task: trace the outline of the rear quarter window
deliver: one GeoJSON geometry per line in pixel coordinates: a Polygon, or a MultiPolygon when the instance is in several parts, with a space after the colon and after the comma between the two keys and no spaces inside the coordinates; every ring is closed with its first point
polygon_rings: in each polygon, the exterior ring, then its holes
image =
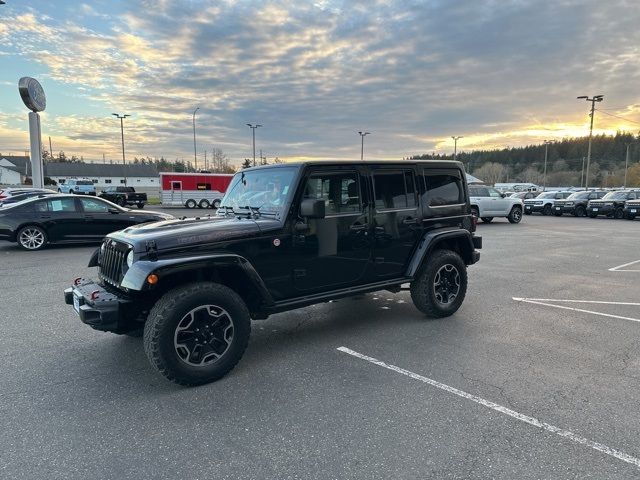
{"type": "Polygon", "coordinates": [[[428,171],[424,171],[425,191],[423,195],[423,205],[430,207],[435,207],[460,204],[464,202],[464,194],[461,179],[455,172],[447,173],[433,173],[428,171]]]}

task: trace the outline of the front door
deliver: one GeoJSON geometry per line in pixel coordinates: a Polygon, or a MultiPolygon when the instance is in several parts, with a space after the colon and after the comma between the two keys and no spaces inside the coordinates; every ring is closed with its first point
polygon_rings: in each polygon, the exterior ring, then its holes
{"type": "Polygon", "coordinates": [[[494,188],[489,187],[488,189],[490,200],[490,211],[487,211],[487,213],[495,216],[501,216],[505,215],[509,213],[510,201],[504,197],[499,191],[494,188]]]}
{"type": "Polygon", "coordinates": [[[324,199],[326,216],[321,219],[303,219],[295,226],[294,239],[293,284],[297,291],[324,290],[332,287],[339,288],[360,281],[365,274],[371,253],[369,212],[366,206],[367,190],[366,178],[362,169],[349,168],[332,171],[310,171],[303,183],[303,190],[299,194],[300,201],[304,199],[324,199]]]}
{"type": "Polygon", "coordinates": [[[421,227],[418,218],[418,203],[415,177],[413,169],[394,169],[378,168],[373,171],[374,200],[375,208],[373,226],[373,231],[375,239],[373,257],[375,265],[376,276],[380,278],[398,277],[403,276],[421,231],[421,227]]]}

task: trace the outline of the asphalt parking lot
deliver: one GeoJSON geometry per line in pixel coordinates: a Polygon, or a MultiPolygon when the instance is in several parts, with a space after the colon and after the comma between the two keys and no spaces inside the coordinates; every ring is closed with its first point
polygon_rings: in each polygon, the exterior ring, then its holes
{"type": "MultiPolygon", "coordinates": [[[[480,263],[470,267],[468,296],[459,312],[449,319],[427,320],[413,307],[408,293],[378,293],[305,308],[253,323],[252,337],[244,358],[228,376],[214,384],[188,389],[171,384],[151,370],[139,340],[97,332],[80,323],[72,309],[64,304],[62,292],[76,276],[96,276],[85,266],[94,247],[52,247],[40,252],[22,252],[15,244],[0,243],[0,359],[0,478],[192,478],[358,478],[521,478],[640,478],[640,418],[638,414],[640,378],[640,261],[640,221],[528,216],[517,226],[500,219],[478,228],[485,241],[480,263]]],[[[178,210],[175,215],[202,213],[178,210]]]]}

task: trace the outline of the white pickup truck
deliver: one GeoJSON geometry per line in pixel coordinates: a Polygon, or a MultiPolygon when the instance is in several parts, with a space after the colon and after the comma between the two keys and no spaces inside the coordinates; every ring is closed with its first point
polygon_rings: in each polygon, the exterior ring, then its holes
{"type": "Polygon", "coordinates": [[[510,223],[518,223],[521,221],[523,212],[523,201],[519,198],[508,197],[492,187],[474,185],[470,185],[469,189],[471,210],[473,214],[482,219],[483,223],[489,223],[496,217],[504,217],[508,219],[510,223]]]}

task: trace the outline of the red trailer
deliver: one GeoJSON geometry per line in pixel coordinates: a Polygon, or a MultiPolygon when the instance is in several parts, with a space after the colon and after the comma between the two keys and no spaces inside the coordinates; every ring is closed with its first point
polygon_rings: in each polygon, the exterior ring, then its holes
{"type": "Polygon", "coordinates": [[[229,174],[207,173],[188,173],[160,172],[161,198],[161,202],[163,206],[184,206],[188,208],[207,208],[211,207],[218,208],[233,175],[229,174]]]}

